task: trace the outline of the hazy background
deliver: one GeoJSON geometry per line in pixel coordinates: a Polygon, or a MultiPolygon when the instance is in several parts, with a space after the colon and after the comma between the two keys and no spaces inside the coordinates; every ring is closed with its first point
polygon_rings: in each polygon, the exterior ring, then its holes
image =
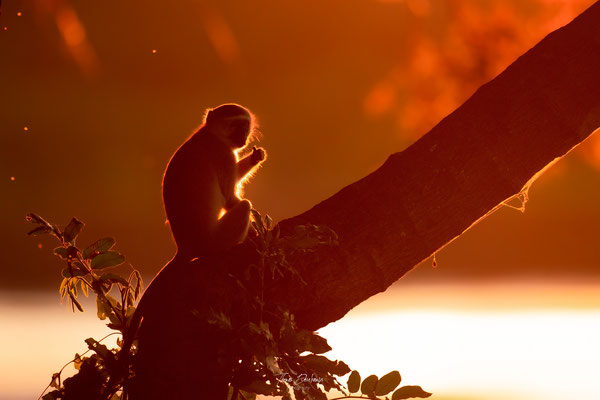
{"type": "MultiPolygon", "coordinates": [[[[201,122],[205,108],[225,102],[239,102],[256,112],[264,136],[260,144],[270,152],[267,163],[245,190],[257,209],[278,219],[298,214],[378,167],[390,153],[402,150],[548,32],[567,22],[592,1],[529,0],[525,1],[332,1],[220,2],[183,0],[174,3],[141,1],[107,2],[39,0],[5,2],[0,22],[0,201],[4,265],[0,271],[0,288],[31,289],[58,285],[58,261],[50,252],[51,240],[26,237],[25,213],[34,212],[64,226],[73,215],[88,224],[81,237],[82,245],[110,234],[133,265],[152,276],[175,252],[161,204],[161,180],[164,167],[173,152],[201,122]]],[[[502,278],[517,274],[536,278],[557,277],[598,278],[598,237],[600,230],[600,142],[597,138],[557,165],[533,187],[527,214],[503,209],[437,255],[440,267],[426,279],[502,278]]]]}
{"type": "MultiPolygon", "coordinates": [[[[593,1],[587,0],[441,0],[215,1],[181,0],[174,2],[143,1],[5,0],[0,18],[0,237],[3,261],[0,271],[0,399],[30,398],[41,391],[51,375],[70,355],[85,348],[82,339],[107,331],[91,312],[76,315],[57,305],[60,262],[50,251],[56,244],[46,237],[27,237],[26,212],[34,212],[64,226],[73,215],[87,223],[79,244],[87,245],[102,236],[115,236],[119,250],[150,279],[175,252],[161,203],[161,175],[172,152],[200,125],[205,108],[236,101],[256,112],[269,158],[245,191],[257,209],[279,220],[299,213],[377,168],[391,153],[403,150],[546,34],[569,21],[593,1]]],[[[325,332],[336,351],[355,368],[380,374],[399,367],[408,384],[421,384],[441,399],[533,399],[596,398],[600,395],[591,374],[597,368],[600,301],[600,245],[600,138],[597,134],[552,168],[533,185],[525,214],[504,207],[437,254],[438,268],[432,268],[430,259],[395,285],[395,289],[366,302],[325,332]]]]}

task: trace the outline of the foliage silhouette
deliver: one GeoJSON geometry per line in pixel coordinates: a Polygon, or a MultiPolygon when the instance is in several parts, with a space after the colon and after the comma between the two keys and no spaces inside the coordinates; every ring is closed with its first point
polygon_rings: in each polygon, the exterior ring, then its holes
{"type": "MultiPolygon", "coordinates": [[[[278,227],[273,225],[271,218],[252,210],[253,233],[247,238],[258,254],[258,262],[247,265],[236,274],[226,272],[216,276],[221,282],[213,282],[218,290],[224,290],[234,298],[236,313],[217,301],[190,311],[203,329],[225,339],[211,343],[219,354],[217,371],[228,372],[228,400],[255,399],[257,394],[279,396],[284,400],[300,400],[327,399],[326,393],[335,388],[345,395],[337,399],[352,398],[379,399],[395,390],[402,379],[396,370],[379,378],[373,374],[361,381],[358,371],[352,371],[348,381],[348,392],[336,379],[351,371],[344,362],[331,360],[321,354],[332,349],[324,338],[312,331],[298,328],[293,315],[283,304],[270,304],[264,296],[264,280],[278,276],[288,276],[303,282],[293,265],[295,258],[320,246],[336,246],[337,234],[327,227],[308,224],[297,226],[290,236],[281,236],[278,227]]],[[[27,214],[27,220],[39,226],[29,232],[30,235],[51,234],[61,243],[53,252],[68,264],[62,271],[63,278],[59,290],[61,298],[68,296],[74,310],[84,311],[78,300],[78,286],[86,297],[90,289],[96,296],[98,318],[111,321],[106,326],[116,331],[100,340],[89,338],[85,340],[89,350],[71,360],[78,372],[63,381],[61,375],[64,368],[52,376],[51,382],[40,397],[44,400],[66,399],[82,399],[124,400],[131,397],[130,390],[140,364],[138,357],[139,345],[135,336],[138,329],[134,315],[141,291],[142,281],[140,273],[133,269],[127,278],[104,269],[121,265],[126,259],[114,249],[114,238],[102,238],[85,248],[76,247],[76,239],[84,224],[75,218],[63,230],[34,214],[27,214]],[[121,335],[117,341],[118,348],[110,349],[100,342],[110,335],[121,335]],[[110,291],[118,291],[120,300],[110,295],[110,291]],[[44,394],[49,387],[55,389],[44,394]]],[[[392,400],[431,396],[417,386],[405,386],[392,393],[392,400]]]]}

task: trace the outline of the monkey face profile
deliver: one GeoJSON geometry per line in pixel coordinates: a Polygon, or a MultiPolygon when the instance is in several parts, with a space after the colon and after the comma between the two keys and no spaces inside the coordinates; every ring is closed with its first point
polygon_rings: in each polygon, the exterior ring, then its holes
{"type": "Polygon", "coordinates": [[[233,150],[245,147],[254,126],[253,116],[243,107],[232,104],[226,104],[210,110],[206,118],[206,123],[214,134],[229,146],[233,150]]]}
{"type": "Polygon", "coordinates": [[[226,126],[225,128],[227,137],[230,142],[233,149],[237,149],[245,147],[247,143],[251,130],[251,120],[244,118],[238,118],[240,117],[226,121],[226,126]]]}

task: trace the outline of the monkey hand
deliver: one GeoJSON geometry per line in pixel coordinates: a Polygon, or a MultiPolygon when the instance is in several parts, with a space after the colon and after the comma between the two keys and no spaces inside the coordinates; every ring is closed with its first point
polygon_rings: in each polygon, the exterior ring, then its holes
{"type": "Polygon", "coordinates": [[[251,156],[250,154],[252,164],[254,165],[258,164],[266,159],[266,151],[262,148],[256,148],[255,145],[252,149],[252,151],[251,156]]]}
{"type": "Polygon", "coordinates": [[[237,196],[232,196],[231,198],[227,200],[225,205],[224,208],[227,212],[228,211],[232,208],[238,205],[241,201],[237,196]]]}

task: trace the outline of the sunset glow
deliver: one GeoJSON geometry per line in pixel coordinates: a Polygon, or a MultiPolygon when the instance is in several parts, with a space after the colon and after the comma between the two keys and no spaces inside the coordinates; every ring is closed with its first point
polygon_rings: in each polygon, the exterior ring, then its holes
{"type": "Polygon", "coordinates": [[[405,287],[399,285],[393,290],[377,296],[358,307],[342,320],[322,329],[321,333],[328,338],[336,357],[346,360],[359,372],[381,374],[397,369],[402,373],[404,384],[424,385],[425,389],[434,392],[434,399],[505,400],[563,400],[567,398],[591,399],[600,396],[595,377],[600,351],[597,341],[600,331],[600,293],[595,285],[496,285],[405,287]]]}
{"type": "Polygon", "coordinates": [[[239,46],[237,40],[233,31],[226,19],[221,14],[218,9],[207,2],[200,2],[199,5],[201,6],[200,15],[204,29],[216,53],[224,65],[231,66],[238,62],[241,56],[239,46]]]}
{"type": "Polygon", "coordinates": [[[75,8],[71,6],[69,0],[58,0],[53,2],[39,1],[34,2],[37,12],[44,18],[49,17],[53,19],[62,39],[63,43],[72,59],[78,66],[83,74],[89,77],[96,75],[99,71],[99,62],[98,57],[94,48],[88,39],[86,29],[75,8]]]}
{"type": "MultiPolygon", "coordinates": [[[[408,286],[400,284],[360,305],[341,320],[319,330],[333,348],[329,358],[344,360],[364,375],[400,370],[404,384],[420,385],[434,393],[434,399],[491,400],[563,400],[567,398],[590,399],[600,395],[595,379],[596,365],[600,355],[597,339],[600,334],[600,286],[593,284],[498,284],[491,285],[460,285],[408,286]]],[[[1,400],[18,400],[35,397],[47,383],[49,376],[65,363],[70,355],[86,351],[84,339],[91,336],[99,339],[110,332],[94,315],[91,301],[83,302],[88,312],[74,315],[68,306],[57,304],[57,294],[34,295],[20,299],[21,306],[8,302],[5,292],[0,299],[0,342],[5,343],[0,373],[1,400]],[[41,326],[46,335],[38,335],[41,326]],[[27,367],[29,374],[19,373],[27,367]]],[[[114,344],[114,337],[106,342],[114,344]]]]}
{"type": "MultiPolygon", "coordinates": [[[[196,384],[202,376],[214,381],[221,363],[228,368],[219,388],[226,390],[238,368],[264,366],[262,378],[287,367],[324,344],[300,329],[311,325],[334,349],[324,356],[344,361],[364,377],[399,370],[403,385],[419,385],[437,400],[600,400],[600,103],[599,3],[594,0],[412,0],[228,2],[212,0],[98,2],[82,0],[0,0],[0,166],[3,172],[0,241],[4,249],[0,277],[0,400],[37,399],[58,369],[89,348],[84,339],[108,337],[103,343],[115,348],[117,335],[129,333],[134,321],[146,323],[149,346],[132,346],[141,366],[134,366],[133,352],[119,351],[115,392],[133,375],[151,371],[139,387],[153,392],[157,375],[167,383],[164,398],[178,397],[173,382],[196,384]],[[208,111],[233,102],[252,111],[224,117],[208,111]],[[134,315],[143,291],[156,276],[147,309],[134,315]],[[82,314],[69,304],[69,292],[84,305],[82,314]],[[592,11],[569,23],[588,8],[592,11]]],[[[110,361],[92,365],[103,373],[117,363],[110,361]]],[[[69,364],[62,379],[78,372],[69,364]]]]}

